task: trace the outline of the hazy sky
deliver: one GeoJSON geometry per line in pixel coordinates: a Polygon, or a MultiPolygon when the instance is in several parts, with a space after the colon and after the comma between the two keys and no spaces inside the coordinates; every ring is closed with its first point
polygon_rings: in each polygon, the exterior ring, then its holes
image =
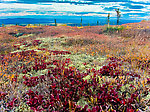
{"type": "Polygon", "coordinates": [[[150,19],[150,0],[0,0],[0,16],[3,18],[21,16],[31,16],[31,17],[36,15],[45,16],[49,15],[50,16],[54,16],[66,15],[73,16],[90,16],[107,17],[107,14],[110,13],[111,15],[111,17],[116,17],[116,13],[114,9],[119,8],[120,8],[122,18],[145,19],[150,19]]]}

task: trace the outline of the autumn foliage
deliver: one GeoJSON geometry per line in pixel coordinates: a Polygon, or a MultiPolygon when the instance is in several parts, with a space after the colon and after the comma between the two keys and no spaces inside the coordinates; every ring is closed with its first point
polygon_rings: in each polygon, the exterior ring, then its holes
{"type": "Polygon", "coordinates": [[[3,37],[1,43],[4,43],[0,47],[4,49],[4,52],[1,51],[0,58],[0,111],[15,111],[52,112],[137,112],[148,111],[150,100],[149,101],[150,91],[149,86],[150,82],[149,71],[150,59],[148,50],[149,48],[149,42],[147,39],[140,41],[135,38],[125,38],[127,37],[118,38],[117,36],[125,35],[125,31],[115,32],[112,34],[105,34],[104,27],[100,26],[86,27],[81,28],[64,26],[53,27],[49,26],[29,27],[16,26],[12,27],[1,28],[0,31],[10,36],[5,37],[8,41],[12,36],[15,40],[8,43],[3,37]],[[15,38],[16,34],[20,36],[16,37],[15,38]],[[8,45],[6,50],[5,45],[8,45]],[[17,33],[22,33],[21,35],[17,33]]]}

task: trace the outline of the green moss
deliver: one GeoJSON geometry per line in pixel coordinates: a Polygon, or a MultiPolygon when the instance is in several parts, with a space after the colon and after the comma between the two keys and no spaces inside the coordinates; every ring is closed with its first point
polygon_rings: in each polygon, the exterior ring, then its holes
{"type": "Polygon", "coordinates": [[[125,29],[125,27],[124,26],[118,27],[119,26],[115,27],[107,27],[105,31],[104,29],[104,32],[109,33],[116,32],[117,31],[121,31],[125,29]]]}
{"type": "MultiPolygon", "coordinates": [[[[83,109],[84,107],[84,106],[88,104],[88,102],[84,100],[84,97],[82,97],[77,103],[77,105],[80,105],[83,109]]],[[[89,107],[88,106],[88,108],[89,108],[89,107]]]]}
{"type": "Polygon", "coordinates": [[[31,36],[35,36],[35,34],[27,34],[29,35],[24,35],[18,37],[20,38],[26,38],[31,36]]]}
{"type": "Polygon", "coordinates": [[[15,112],[35,112],[29,109],[31,108],[25,103],[22,103],[19,105],[20,106],[15,108],[15,112]]]}

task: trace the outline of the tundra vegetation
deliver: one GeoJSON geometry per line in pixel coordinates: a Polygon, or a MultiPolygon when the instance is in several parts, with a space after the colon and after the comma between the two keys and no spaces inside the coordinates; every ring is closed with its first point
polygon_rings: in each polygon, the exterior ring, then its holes
{"type": "Polygon", "coordinates": [[[85,112],[148,112],[150,109],[150,39],[150,27],[149,29],[150,21],[137,23],[113,26],[91,26],[78,27],[62,26],[36,26],[29,25],[24,27],[18,25],[14,26],[0,27],[0,111],[17,112],[85,112]]]}

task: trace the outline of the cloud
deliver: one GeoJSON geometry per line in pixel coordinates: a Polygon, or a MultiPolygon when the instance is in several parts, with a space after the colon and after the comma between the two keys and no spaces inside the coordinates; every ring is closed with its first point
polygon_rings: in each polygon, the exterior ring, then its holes
{"type": "MultiPolygon", "coordinates": [[[[9,17],[8,16],[10,17],[15,16],[40,16],[38,15],[43,16],[52,16],[55,14],[51,13],[47,14],[48,13],[42,14],[42,13],[28,12],[20,12],[18,13],[0,13],[0,17],[1,16],[9,17]]],[[[57,12],[55,15],[56,16],[66,15],[66,13],[64,12],[57,12]]]]}
{"type": "Polygon", "coordinates": [[[150,0],[130,0],[134,2],[139,2],[150,3],[150,0]]]}
{"type": "Polygon", "coordinates": [[[10,1],[18,1],[16,0],[0,0],[4,2],[7,1],[5,2],[10,1]]]}
{"type": "Polygon", "coordinates": [[[109,15],[107,14],[103,14],[91,13],[87,13],[89,14],[84,14],[84,16],[94,16],[103,17],[107,17],[109,15]]]}
{"type": "Polygon", "coordinates": [[[138,17],[138,18],[143,19],[150,20],[150,16],[146,16],[142,17],[138,17]]]}
{"type": "MultiPolygon", "coordinates": [[[[35,15],[39,15],[43,16],[48,15],[65,15],[84,16],[90,16],[107,17],[108,13],[112,14],[111,15],[111,17],[116,17],[116,13],[113,9],[120,8],[121,14],[121,18],[132,17],[138,15],[139,17],[146,16],[149,14],[150,14],[150,5],[147,3],[141,2],[145,0],[138,0],[140,2],[135,2],[136,0],[101,0],[101,3],[100,0],[26,0],[3,0],[3,2],[0,2],[0,16],[6,16],[4,17],[11,16],[20,16],[35,15]],[[9,3],[4,3],[6,2],[11,2],[9,3]]],[[[144,2],[149,1],[150,1],[150,0],[147,0],[144,2]]]]}
{"type": "Polygon", "coordinates": [[[27,13],[22,12],[18,13],[1,13],[0,16],[22,16],[31,15],[35,15],[35,13],[27,13]]]}
{"type": "Polygon", "coordinates": [[[140,15],[128,15],[131,17],[138,17],[140,15]]]}

